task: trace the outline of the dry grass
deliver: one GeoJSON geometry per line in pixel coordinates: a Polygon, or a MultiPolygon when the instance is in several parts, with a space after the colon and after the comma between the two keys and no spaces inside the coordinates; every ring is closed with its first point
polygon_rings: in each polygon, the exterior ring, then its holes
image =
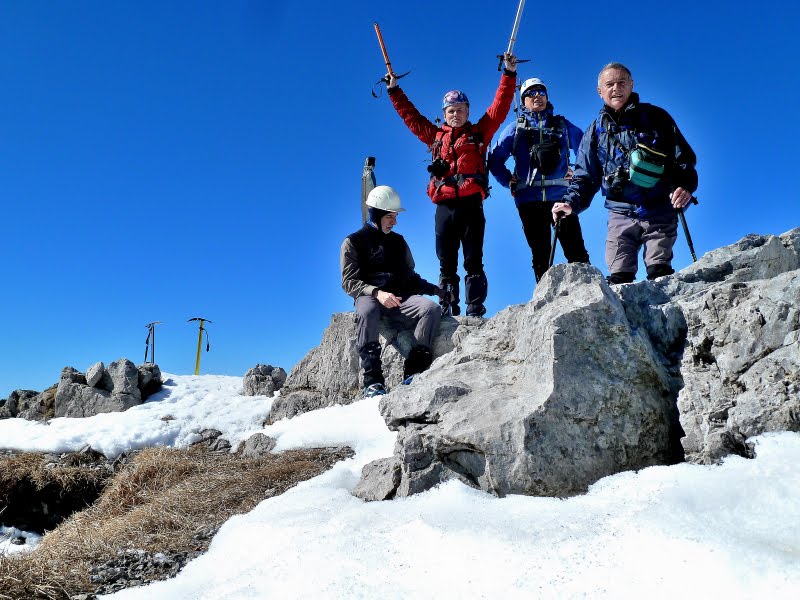
{"type": "Polygon", "coordinates": [[[35,551],[21,556],[0,558],[0,599],[44,598],[61,599],[93,589],[89,576],[91,567],[114,558],[120,550],[135,549],[156,552],[178,552],[190,550],[204,550],[207,544],[194,536],[199,532],[214,530],[235,514],[249,511],[264,499],[282,493],[299,482],[315,476],[351,453],[346,449],[321,449],[292,451],[258,458],[243,458],[239,455],[214,453],[199,448],[186,450],[166,449],[148,449],[141,452],[116,475],[93,506],[74,515],[45,536],[35,551]]]}

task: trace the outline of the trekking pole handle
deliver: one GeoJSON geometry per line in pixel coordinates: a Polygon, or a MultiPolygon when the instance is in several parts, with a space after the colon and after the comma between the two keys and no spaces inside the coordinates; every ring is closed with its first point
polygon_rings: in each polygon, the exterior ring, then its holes
{"type": "Polygon", "coordinates": [[[387,69],[388,73],[393,76],[395,75],[390,62],[383,38],[378,23],[374,21],[374,27],[379,43],[380,47],[387,69]]]}

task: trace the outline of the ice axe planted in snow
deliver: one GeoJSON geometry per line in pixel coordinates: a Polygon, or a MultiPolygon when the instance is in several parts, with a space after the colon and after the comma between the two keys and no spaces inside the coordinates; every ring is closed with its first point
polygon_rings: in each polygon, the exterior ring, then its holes
{"type": "Polygon", "coordinates": [[[199,321],[199,330],[197,350],[196,360],[195,375],[199,375],[201,351],[202,345],[203,332],[206,331],[206,352],[210,351],[210,345],[207,330],[203,327],[205,322],[211,323],[211,321],[207,319],[198,317],[189,318],[187,322],[195,321],[199,321]]]}
{"type": "MultiPolygon", "coordinates": [[[[524,6],[526,0],[520,0],[517,11],[508,46],[506,53],[512,53],[519,27],[524,6]]],[[[502,70],[504,55],[496,55],[499,60],[498,71],[502,70]]],[[[517,59],[517,63],[529,62],[531,59],[517,59]]]]}
{"type": "Polygon", "coordinates": [[[147,363],[148,352],[150,354],[151,358],[150,362],[155,364],[154,354],[155,344],[155,325],[163,323],[156,321],[148,324],[146,326],[148,329],[148,335],[146,339],[146,348],[144,358],[144,362],[147,363]]]}
{"type": "MultiPolygon", "coordinates": [[[[378,86],[382,83],[388,84],[390,80],[390,75],[397,79],[404,77],[410,73],[410,70],[400,75],[395,74],[391,65],[383,38],[378,23],[374,21],[374,27],[378,40],[387,70],[387,75],[386,75],[376,82],[375,86],[378,86]]],[[[379,95],[376,94],[373,86],[372,94],[376,99],[379,95]]]]}

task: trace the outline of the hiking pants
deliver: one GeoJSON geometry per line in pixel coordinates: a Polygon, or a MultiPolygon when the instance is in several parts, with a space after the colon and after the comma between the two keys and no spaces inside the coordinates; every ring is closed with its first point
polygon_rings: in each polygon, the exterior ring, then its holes
{"type": "Polygon", "coordinates": [[[438,304],[420,295],[412,295],[404,299],[399,307],[390,309],[385,307],[374,297],[362,295],[355,299],[357,339],[357,346],[359,350],[370,343],[377,343],[381,317],[388,316],[400,322],[404,322],[410,325],[415,321],[414,337],[417,344],[422,345],[430,349],[438,329],[441,316],[441,310],[438,304]]]}
{"type": "Polygon", "coordinates": [[[453,283],[457,289],[459,279],[457,274],[459,245],[462,249],[466,274],[465,282],[466,304],[484,304],[487,293],[487,286],[483,266],[483,246],[485,227],[485,218],[483,208],[483,201],[479,193],[472,195],[441,202],[436,205],[435,224],[436,253],[440,263],[440,283],[453,283]]]}
{"type": "MultiPolygon", "coordinates": [[[[537,283],[548,269],[551,250],[551,243],[552,229],[554,225],[552,211],[555,201],[531,201],[517,206],[525,236],[532,253],[532,265],[537,283]]],[[[558,233],[558,241],[561,245],[565,257],[568,262],[589,263],[589,256],[582,237],[582,232],[578,216],[574,213],[561,218],[558,233]]]]}
{"type": "Polygon", "coordinates": [[[673,247],[677,238],[678,218],[675,212],[657,216],[657,218],[645,220],[609,211],[608,230],[606,245],[606,261],[610,274],[622,272],[635,274],[637,270],[639,250],[644,246],[644,262],[648,270],[657,265],[670,267],[673,256],[673,247]]]}

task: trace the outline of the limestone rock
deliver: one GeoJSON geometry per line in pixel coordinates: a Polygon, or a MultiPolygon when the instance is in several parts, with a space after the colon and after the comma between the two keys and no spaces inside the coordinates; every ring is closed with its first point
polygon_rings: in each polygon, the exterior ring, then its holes
{"type": "Polygon", "coordinates": [[[4,405],[0,405],[0,419],[5,418],[22,418],[30,420],[44,421],[54,416],[54,399],[57,386],[54,385],[40,393],[32,390],[16,390],[12,392],[4,405]]]}
{"type": "Polygon", "coordinates": [[[105,366],[102,361],[98,361],[87,369],[86,376],[86,384],[91,387],[95,387],[102,379],[105,372],[105,366]]]}
{"type": "Polygon", "coordinates": [[[251,436],[240,444],[238,451],[243,457],[258,457],[267,455],[273,450],[276,444],[275,439],[262,433],[256,433],[251,436]]]}
{"type": "Polygon", "coordinates": [[[354,494],[371,500],[418,493],[452,478],[498,495],[517,493],[561,496],[578,493],[604,475],[654,464],[668,464],[684,457],[692,462],[711,463],[730,453],[753,456],[748,438],[769,431],[800,431],[800,228],[779,236],[748,236],[734,245],[708,253],[695,264],[668,278],[609,287],[596,269],[585,265],[557,265],[545,275],[528,305],[509,307],[469,334],[409,386],[399,386],[381,400],[380,409],[389,428],[399,433],[393,457],[367,465],[354,494]]]}
{"type": "Polygon", "coordinates": [[[145,363],[137,367],[138,375],[138,386],[143,401],[161,389],[163,382],[162,376],[159,366],[153,363],[145,363]]]}
{"type": "Polygon", "coordinates": [[[284,369],[279,367],[274,367],[271,365],[259,364],[245,372],[243,386],[243,395],[248,396],[253,396],[262,395],[271,397],[275,391],[280,390],[286,382],[287,375],[284,369]]]}
{"type": "MultiPolygon", "coordinates": [[[[361,398],[363,388],[356,341],[354,312],[334,314],[319,346],[311,350],[291,371],[279,396],[274,400],[267,423],[273,423],[283,418],[288,418],[313,410],[336,404],[349,404],[361,398]]],[[[384,376],[388,387],[398,386],[402,379],[403,361],[414,343],[413,330],[406,324],[399,324],[389,318],[383,318],[379,334],[382,347],[382,360],[384,376]]],[[[435,359],[451,351],[462,337],[484,325],[484,319],[461,317],[443,318],[433,345],[433,355],[435,359]]]]}
{"type": "Polygon", "coordinates": [[[101,413],[123,411],[142,402],[142,396],[138,386],[139,372],[134,364],[127,359],[120,359],[110,364],[94,387],[90,387],[85,376],[71,367],[65,367],[62,371],[55,397],[55,417],[86,417],[101,413]]]}
{"type": "Polygon", "coordinates": [[[671,431],[674,410],[667,374],[646,338],[632,331],[619,298],[609,288],[598,269],[585,265],[558,265],[542,279],[530,304],[508,307],[462,341],[436,368],[418,376],[412,385],[397,389],[381,401],[380,409],[390,429],[398,431],[395,455],[400,461],[401,478],[395,494],[404,497],[453,478],[501,496],[514,493],[561,496],[583,492],[592,482],[611,473],[672,462],[671,431]]]}
{"type": "Polygon", "coordinates": [[[368,501],[387,500],[393,498],[401,480],[401,466],[398,457],[390,457],[370,462],[363,467],[361,480],[352,493],[357,497],[368,501]]]}

